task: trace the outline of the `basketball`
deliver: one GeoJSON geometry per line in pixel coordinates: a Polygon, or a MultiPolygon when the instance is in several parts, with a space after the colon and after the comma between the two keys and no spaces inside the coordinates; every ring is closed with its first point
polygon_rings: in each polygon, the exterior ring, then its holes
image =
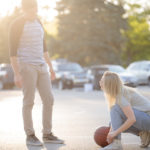
{"type": "Polygon", "coordinates": [[[105,140],[107,140],[107,136],[109,132],[110,128],[111,127],[109,127],[104,126],[99,128],[95,131],[94,135],[94,139],[96,143],[97,144],[102,147],[104,147],[108,145],[108,142],[105,140]]]}

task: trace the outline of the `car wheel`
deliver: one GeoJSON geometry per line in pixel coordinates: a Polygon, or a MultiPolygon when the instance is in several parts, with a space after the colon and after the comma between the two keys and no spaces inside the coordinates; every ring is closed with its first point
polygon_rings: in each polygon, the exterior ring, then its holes
{"type": "Polygon", "coordinates": [[[64,85],[63,81],[60,80],[58,83],[58,88],[59,90],[63,90],[64,89],[64,85]]]}
{"type": "Polygon", "coordinates": [[[14,85],[15,84],[5,84],[4,86],[3,84],[3,89],[13,89],[14,85]]]}
{"type": "Polygon", "coordinates": [[[99,85],[95,85],[94,88],[94,90],[101,90],[101,87],[99,85]]]}
{"type": "Polygon", "coordinates": [[[73,87],[73,82],[71,82],[68,86],[69,89],[72,89],[73,87]]]}
{"type": "Polygon", "coordinates": [[[2,81],[0,81],[0,90],[2,90],[4,86],[2,81]]]}

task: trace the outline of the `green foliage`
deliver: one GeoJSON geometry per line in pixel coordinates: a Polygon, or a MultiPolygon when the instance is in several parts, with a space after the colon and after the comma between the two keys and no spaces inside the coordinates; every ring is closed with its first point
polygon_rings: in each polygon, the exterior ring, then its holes
{"type": "Polygon", "coordinates": [[[56,53],[59,53],[61,57],[64,57],[72,61],[76,61],[84,65],[106,63],[121,63],[120,55],[121,51],[124,41],[121,34],[121,30],[126,28],[126,20],[123,19],[122,16],[124,13],[124,8],[120,5],[115,5],[111,3],[106,3],[102,0],[63,0],[58,2],[57,9],[59,13],[58,18],[57,16],[58,22],[58,35],[59,39],[57,41],[59,47],[56,51],[56,53]]]}
{"type": "Polygon", "coordinates": [[[148,59],[146,60],[150,59],[150,26],[148,23],[148,16],[150,15],[150,11],[146,10],[140,13],[136,12],[129,16],[128,19],[128,24],[129,28],[128,29],[124,34],[127,40],[126,46],[123,53],[123,58],[125,59],[126,63],[127,64],[128,64],[133,61],[141,60],[148,59]]]}
{"type": "MultiPolygon", "coordinates": [[[[47,34],[46,42],[49,50],[50,50],[50,54],[53,58],[57,58],[61,57],[66,58],[72,61],[76,61],[84,65],[98,64],[105,63],[115,63],[122,64],[126,65],[133,61],[144,59],[150,59],[150,26],[148,22],[150,14],[150,8],[142,11],[143,12],[137,11],[141,7],[138,5],[129,5],[130,9],[128,12],[128,17],[126,20],[121,17],[125,12],[121,5],[115,5],[111,3],[106,3],[102,0],[62,0],[58,2],[57,9],[59,13],[57,18],[58,26],[57,36],[47,34]]],[[[21,10],[17,7],[14,12],[11,16],[6,16],[0,19],[0,34],[1,32],[0,41],[0,63],[5,63],[9,62],[8,37],[8,33],[10,22],[20,14],[21,10]]],[[[50,26],[48,30],[53,30],[50,26]]]]}

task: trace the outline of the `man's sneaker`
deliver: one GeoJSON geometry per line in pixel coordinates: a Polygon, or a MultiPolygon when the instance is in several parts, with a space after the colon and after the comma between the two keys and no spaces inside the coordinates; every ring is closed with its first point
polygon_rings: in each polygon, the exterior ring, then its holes
{"type": "Polygon", "coordinates": [[[52,134],[43,134],[43,142],[46,143],[51,143],[60,144],[64,144],[64,141],[60,139],[59,139],[51,133],[52,134]]]}
{"type": "Polygon", "coordinates": [[[100,149],[101,150],[123,150],[122,143],[121,145],[121,140],[115,139],[112,143],[105,147],[100,149]]]}
{"type": "Polygon", "coordinates": [[[146,131],[141,131],[139,134],[141,140],[141,144],[140,147],[143,148],[148,147],[148,146],[150,143],[150,132],[146,131]]]}
{"type": "Polygon", "coordinates": [[[42,146],[43,145],[38,138],[34,135],[27,135],[26,142],[27,145],[40,146],[42,146]]]}

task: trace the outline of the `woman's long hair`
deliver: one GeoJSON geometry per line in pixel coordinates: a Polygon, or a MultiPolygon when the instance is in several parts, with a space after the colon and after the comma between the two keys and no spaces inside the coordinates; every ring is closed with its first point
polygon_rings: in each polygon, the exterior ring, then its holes
{"type": "Polygon", "coordinates": [[[108,101],[109,107],[110,108],[115,104],[117,99],[120,101],[121,100],[121,96],[124,95],[126,98],[129,95],[128,92],[132,92],[135,91],[131,88],[127,88],[129,87],[124,86],[122,81],[118,75],[119,74],[117,74],[113,72],[108,71],[104,73],[103,78],[103,88],[105,96],[108,101]]]}

